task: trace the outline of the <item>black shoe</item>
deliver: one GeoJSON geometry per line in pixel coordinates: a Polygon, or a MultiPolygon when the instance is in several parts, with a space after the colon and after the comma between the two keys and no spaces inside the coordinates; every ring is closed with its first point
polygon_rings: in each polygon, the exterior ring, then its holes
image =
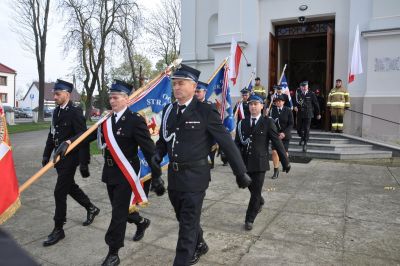
{"type": "Polygon", "coordinates": [[[249,231],[253,229],[253,223],[249,222],[245,222],[245,230],[249,231]]]}
{"type": "Polygon", "coordinates": [[[143,221],[137,224],[137,230],[134,236],[133,237],[133,241],[137,241],[141,240],[144,236],[144,234],[146,230],[149,226],[151,221],[149,219],[143,218],[143,221]]]}
{"type": "Polygon", "coordinates": [[[63,229],[61,228],[54,228],[50,235],[48,236],[47,240],[43,242],[43,246],[50,246],[55,244],[64,238],[65,238],[65,234],[63,229]]]}
{"type": "Polygon", "coordinates": [[[207,253],[209,249],[207,244],[205,242],[201,242],[201,243],[197,245],[195,252],[192,258],[189,262],[189,265],[193,265],[197,263],[202,255],[206,254],[207,253]]]}
{"type": "Polygon", "coordinates": [[[265,201],[263,197],[262,196],[260,200],[260,204],[262,207],[265,203],[265,201]]]}
{"type": "Polygon", "coordinates": [[[303,142],[302,138],[299,143],[299,146],[302,146],[303,142]]]}
{"type": "Polygon", "coordinates": [[[302,148],[303,152],[307,152],[307,144],[305,143],[304,142],[303,149],[302,148]]]}
{"type": "Polygon", "coordinates": [[[105,266],[113,266],[118,265],[120,264],[120,260],[118,254],[116,253],[109,253],[102,264],[100,265],[105,266]]]}
{"type": "Polygon", "coordinates": [[[274,173],[272,177],[270,178],[274,179],[277,179],[279,176],[279,168],[274,168],[274,173]]]}
{"type": "Polygon", "coordinates": [[[93,205],[93,204],[88,208],[87,213],[87,220],[83,222],[82,226],[87,226],[91,224],[94,220],[95,216],[99,215],[100,209],[93,205]]]}

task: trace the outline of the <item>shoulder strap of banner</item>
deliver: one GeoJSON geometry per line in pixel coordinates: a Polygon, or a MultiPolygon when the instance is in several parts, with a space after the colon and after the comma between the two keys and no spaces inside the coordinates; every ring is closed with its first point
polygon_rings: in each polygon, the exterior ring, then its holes
{"type": "Polygon", "coordinates": [[[116,163],[126,179],[130,185],[134,195],[137,202],[148,202],[146,195],[144,191],[139,177],[136,173],[126,157],[123,153],[115,139],[112,129],[112,123],[111,119],[107,119],[102,125],[103,129],[103,132],[107,147],[116,163]]]}

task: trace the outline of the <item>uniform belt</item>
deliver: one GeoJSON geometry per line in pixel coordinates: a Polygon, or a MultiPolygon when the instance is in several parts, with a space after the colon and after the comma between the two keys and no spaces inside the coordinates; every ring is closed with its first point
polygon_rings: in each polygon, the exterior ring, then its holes
{"type": "Polygon", "coordinates": [[[178,171],[186,169],[194,168],[196,167],[205,166],[209,164],[207,159],[200,159],[202,160],[187,162],[171,162],[173,171],[177,172],[178,171]]]}

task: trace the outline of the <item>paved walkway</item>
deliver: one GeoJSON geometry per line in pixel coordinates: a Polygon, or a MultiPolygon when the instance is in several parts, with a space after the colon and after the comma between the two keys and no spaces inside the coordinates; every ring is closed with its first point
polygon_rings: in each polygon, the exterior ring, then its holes
{"type": "MultiPolygon", "coordinates": [[[[209,252],[202,257],[198,265],[400,265],[400,167],[388,167],[312,160],[309,164],[293,164],[290,174],[281,174],[278,180],[270,180],[268,171],[263,193],[266,203],[263,210],[256,219],[253,230],[248,232],[243,229],[244,218],[249,196],[249,191],[238,189],[229,167],[223,167],[219,161],[212,173],[212,179],[204,204],[201,222],[205,232],[204,237],[210,247],[209,252]]],[[[22,207],[3,227],[42,265],[100,265],[108,250],[103,238],[110,221],[110,206],[105,186],[100,180],[102,158],[95,157],[91,165],[91,177],[83,180],[78,173],[76,179],[78,183],[102,211],[90,227],[81,226],[87,212],[73,200],[68,198],[68,221],[65,227],[66,238],[54,246],[43,248],[42,243],[53,227],[55,171],[51,171],[21,195],[22,207]]],[[[124,248],[120,250],[121,265],[171,265],[174,257],[178,228],[172,207],[166,195],[160,197],[150,194],[151,205],[141,212],[153,222],[142,240],[136,243],[131,240],[136,228],[128,224],[124,248]]],[[[21,183],[39,169],[46,131],[12,134],[17,173],[21,183]]]]}

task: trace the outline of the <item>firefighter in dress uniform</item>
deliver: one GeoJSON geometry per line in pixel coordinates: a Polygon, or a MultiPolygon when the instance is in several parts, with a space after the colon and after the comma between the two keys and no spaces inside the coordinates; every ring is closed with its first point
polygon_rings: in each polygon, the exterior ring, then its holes
{"type": "Polygon", "coordinates": [[[260,212],[264,202],[261,194],[265,176],[265,172],[269,170],[268,152],[269,148],[270,139],[277,152],[282,163],[283,171],[288,173],[291,167],[277,129],[274,122],[271,118],[262,115],[262,111],[264,107],[264,100],[260,97],[256,95],[252,95],[249,101],[250,117],[240,121],[237,127],[235,141],[241,152],[242,157],[246,165],[248,174],[252,181],[248,188],[251,194],[250,199],[246,213],[245,222],[245,230],[252,230],[254,221],[258,213],[260,212]]]}
{"type": "Polygon", "coordinates": [[[45,246],[53,245],[65,237],[63,226],[66,222],[67,198],[68,194],[87,210],[87,219],[83,222],[83,226],[87,226],[91,224],[100,211],[97,207],[93,205],[88,197],[75,182],[74,178],[77,167],[80,165],[80,174],[85,178],[90,176],[88,165],[90,161],[89,146],[84,144],[80,145],[77,149],[71,151],[65,158],[64,155],[69,145],[81,135],[87,129],[85,119],[81,108],[74,105],[70,99],[74,84],[58,79],[53,89],[54,99],[57,105],[53,112],[52,123],[47,139],[45,148],[43,153],[42,166],[44,166],[49,162],[51,154],[55,150],[53,159],[54,163],[58,155],[63,155],[60,161],[55,164],[56,171],[58,176],[54,192],[55,202],[54,229],[43,244],[45,246]]]}
{"type": "Polygon", "coordinates": [[[179,223],[179,232],[174,266],[180,265],[185,266],[195,264],[208,250],[208,246],[203,238],[203,233],[200,223],[201,212],[203,201],[210,179],[210,168],[207,158],[212,145],[215,140],[227,156],[234,173],[239,187],[244,188],[252,182],[246,173],[246,169],[239,152],[230,135],[222,124],[218,111],[209,104],[200,102],[194,95],[200,71],[183,64],[175,71],[172,77],[173,83],[173,92],[177,101],[164,107],[159,139],[156,144],[157,151],[152,160],[153,164],[159,164],[164,155],[168,154],[170,160],[168,168],[168,195],[179,223]]]}

